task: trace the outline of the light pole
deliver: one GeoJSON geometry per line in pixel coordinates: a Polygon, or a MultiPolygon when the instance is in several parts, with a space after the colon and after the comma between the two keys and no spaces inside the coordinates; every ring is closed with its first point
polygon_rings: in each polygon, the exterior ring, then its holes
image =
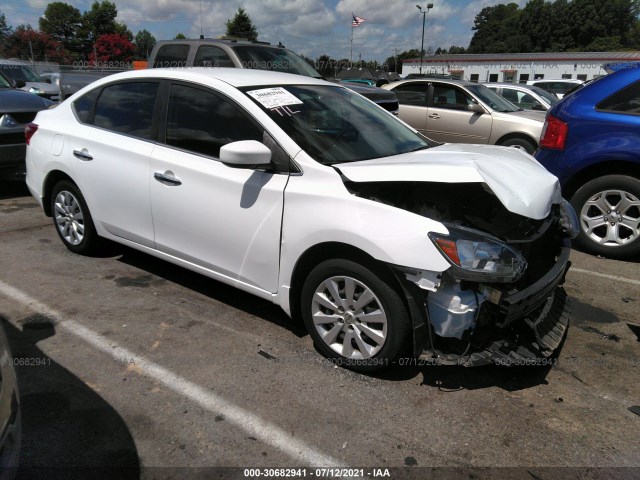
{"type": "Polygon", "coordinates": [[[426,9],[424,11],[420,5],[416,5],[420,12],[423,16],[422,33],[421,53],[420,62],[420,69],[419,73],[422,74],[422,69],[424,53],[424,36],[425,22],[426,14],[427,14],[429,10],[433,8],[433,4],[432,3],[428,3],[426,9]]]}

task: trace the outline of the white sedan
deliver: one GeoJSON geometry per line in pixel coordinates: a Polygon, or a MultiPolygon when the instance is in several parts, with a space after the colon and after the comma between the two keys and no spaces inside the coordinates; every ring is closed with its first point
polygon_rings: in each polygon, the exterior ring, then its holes
{"type": "Polygon", "coordinates": [[[104,239],[116,241],[272,301],[290,315],[303,320],[318,350],[342,365],[358,370],[372,370],[418,357],[469,365],[549,360],[562,342],[568,323],[568,303],[561,286],[568,266],[569,238],[576,230],[575,214],[561,197],[557,180],[520,148],[450,144],[438,146],[370,101],[341,86],[306,77],[254,70],[196,68],[187,70],[146,70],[109,76],[86,87],[55,109],[41,112],[27,128],[27,184],[69,250],[84,255],[95,251],[104,239]]]}

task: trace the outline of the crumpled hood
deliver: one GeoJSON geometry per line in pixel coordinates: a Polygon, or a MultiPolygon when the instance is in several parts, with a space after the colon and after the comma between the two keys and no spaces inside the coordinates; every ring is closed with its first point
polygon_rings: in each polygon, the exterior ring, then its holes
{"type": "Polygon", "coordinates": [[[549,215],[552,204],[561,202],[561,194],[558,179],[550,173],[532,157],[519,148],[478,145],[447,144],[437,147],[391,157],[334,165],[348,180],[355,182],[383,182],[414,181],[448,183],[486,183],[506,208],[511,212],[538,220],[545,218],[549,215]]]}

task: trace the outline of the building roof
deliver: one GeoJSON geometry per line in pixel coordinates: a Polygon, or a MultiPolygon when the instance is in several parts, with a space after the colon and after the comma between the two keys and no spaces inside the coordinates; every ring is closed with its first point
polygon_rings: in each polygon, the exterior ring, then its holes
{"type": "MultiPolygon", "coordinates": [[[[632,52],[556,52],[534,53],[502,53],[480,54],[449,54],[426,56],[422,59],[423,64],[444,63],[498,63],[519,62],[562,61],[569,62],[574,61],[578,62],[593,61],[611,62],[624,61],[640,61],[640,52],[634,51],[632,52]]],[[[420,58],[402,60],[402,63],[420,63],[420,58]]]]}

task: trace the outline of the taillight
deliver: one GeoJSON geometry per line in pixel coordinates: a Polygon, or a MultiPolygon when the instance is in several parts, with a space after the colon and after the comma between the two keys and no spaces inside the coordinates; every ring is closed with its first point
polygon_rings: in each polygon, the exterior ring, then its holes
{"type": "Polygon", "coordinates": [[[29,145],[32,137],[38,129],[38,125],[34,123],[30,123],[26,125],[25,130],[25,136],[26,144],[29,145]]]}
{"type": "Polygon", "coordinates": [[[545,148],[561,150],[565,149],[565,144],[568,132],[568,124],[550,114],[547,117],[541,134],[540,147],[545,148]]]}

